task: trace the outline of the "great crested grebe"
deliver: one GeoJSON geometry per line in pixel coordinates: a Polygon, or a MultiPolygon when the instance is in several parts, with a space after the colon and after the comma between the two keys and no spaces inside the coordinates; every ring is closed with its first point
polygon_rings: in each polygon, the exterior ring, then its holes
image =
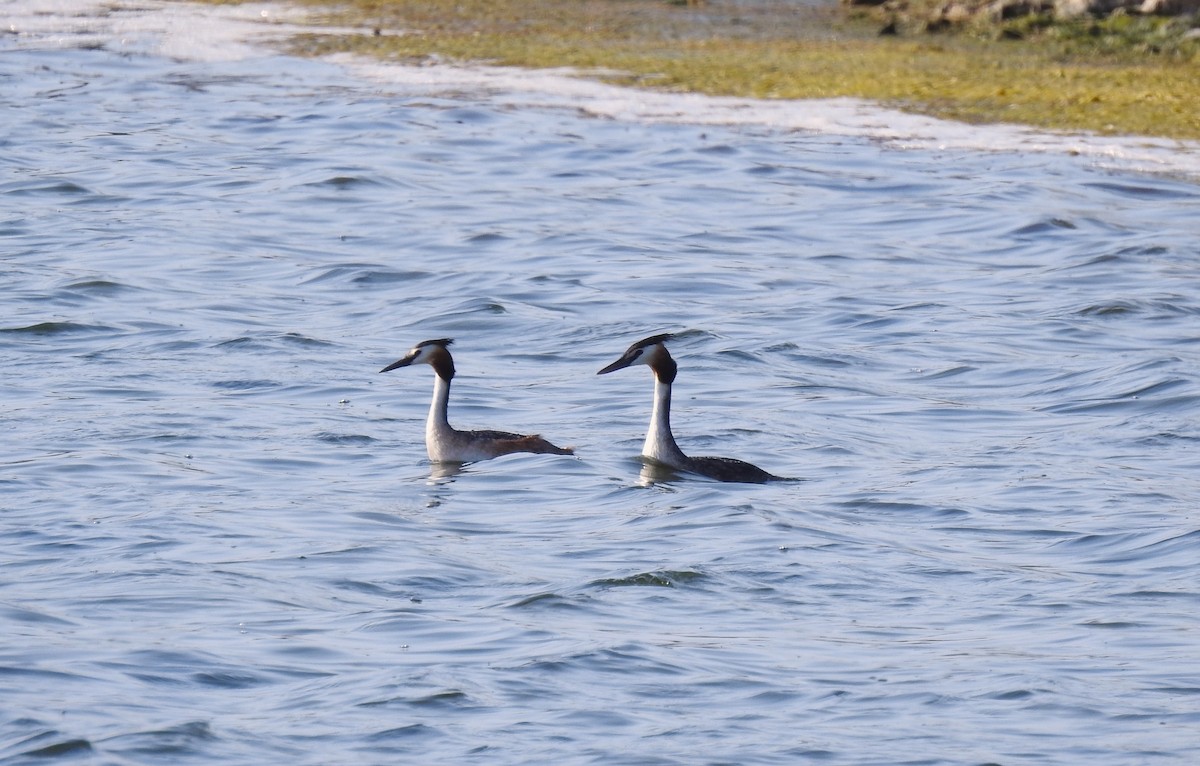
{"type": "Polygon", "coordinates": [[[638,364],[649,365],[655,376],[654,403],[648,432],[642,450],[643,456],[668,467],[705,476],[719,481],[757,483],[783,479],[745,461],[722,457],[690,457],[684,454],[675,442],[670,425],[670,409],[672,385],[677,373],[677,364],[663,344],[674,335],[662,334],[646,338],[631,345],[619,359],[600,370],[596,374],[605,374],[638,364]]]}
{"type": "Polygon", "coordinates": [[[429,364],[435,371],[435,383],[433,397],[426,424],[426,446],[430,460],[437,462],[472,462],[518,452],[559,454],[566,455],[573,454],[573,449],[557,447],[538,435],[527,435],[491,430],[462,431],[454,429],[449,423],[447,414],[450,383],[455,374],[454,362],[447,347],[454,341],[448,338],[421,341],[403,358],[383,368],[380,373],[415,364],[429,364]]]}

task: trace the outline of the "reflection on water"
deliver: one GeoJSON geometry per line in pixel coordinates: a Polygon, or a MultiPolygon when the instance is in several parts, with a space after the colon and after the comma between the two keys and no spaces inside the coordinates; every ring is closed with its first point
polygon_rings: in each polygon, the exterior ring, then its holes
{"type": "Polygon", "coordinates": [[[1200,645],[1195,636],[1200,369],[1196,269],[1199,189],[1188,181],[1097,172],[1075,156],[891,150],[869,140],[752,128],[646,124],[366,85],[320,63],[274,59],[202,64],[93,49],[5,49],[0,57],[1,197],[0,363],[4,364],[0,608],[5,618],[0,759],[154,763],[403,761],[518,763],[896,763],[1086,763],[1193,762],[1200,645]],[[511,455],[465,466],[428,463],[423,440],[427,385],[389,385],[375,373],[413,338],[446,336],[472,358],[455,379],[455,421],[563,436],[577,456],[511,455]],[[805,481],[746,487],[696,479],[638,461],[650,401],[645,378],[597,380],[595,371],[632,337],[683,330],[672,420],[685,453],[735,455],[805,481]]]}
{"type": "Polygon", "coordinates": [[[464,464],[453,462],[432,462],[430,466],[430,483],[436,485],[444,483],[448,480],[451,480],[464,472],[464,464]]]}
{"type": "Polygon", "coordinates": [[[688,477],[675,469],[648,458],[643,458],[640,473],[641,486],[648,487],[657,484],[676,482],[688,477]]]}

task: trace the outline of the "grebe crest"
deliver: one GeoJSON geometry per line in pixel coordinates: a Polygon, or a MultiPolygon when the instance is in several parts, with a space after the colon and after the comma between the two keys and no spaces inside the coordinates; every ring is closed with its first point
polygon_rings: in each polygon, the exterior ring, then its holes
{"type": "Polygon", "coordinates": [[[642,450],[642,456],[668,467],[701,475],[720,481],[758,483],[783,479],[747,462],[726,457],[690,457],[684,454],[675,441],[670,425],[671,389],[679,367],[664,344],[676,336],[668,333],[651,336],[632,344],[619,359],[599,370],[597,374],[605,374],[639,364],[649,366],[655,375],[655,394],[650,424],[642,450]]]}
{"type": "Polygon", "coordinates": [[[448,421],[448,403],[450,384],[456,372],[453,359],[448,349],[454,339],[444,338],[421,341],[406,356],[383,368],[380,373],[417,364],[429,364],[435,372],[434,392],[426,424],[425,440],[429,459],[435,462],[472,462],[518,452],[558,454],[573,454],[573,449],[557,447],[539,435],[528,435],[492,430],[461,431],[451,427],[448,421]]]}

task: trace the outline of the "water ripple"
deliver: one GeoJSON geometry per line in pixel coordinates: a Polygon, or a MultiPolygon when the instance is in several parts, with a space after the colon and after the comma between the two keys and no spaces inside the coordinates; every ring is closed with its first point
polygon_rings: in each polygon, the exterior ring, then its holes
{"type": "Polygon", "coordinates": [[[0,112],[12,211],[0,215],[3,390],[2,517],[5,712],[0,717],[0,760],[296,762],[431,760],[450,762],[836,764],[941,763],[1196,761],[1195,506],[1199,486],[1195,184],[1177,179],[1099,171],[1075,156],[888,147],[869,140],[803,132],[594,119],[567,109],[511,108],[502,98],[364,84],[326,63],[273,58],[201,64],[127,51],[32,45],[6,37],[0,112]],[[595,375],[638,337],[676,331],[672,425],[683,450],[740,457],[805,481],[749,488],[645,470],[638,456],[653,397],[646,369],[595,375]],[[422,442],[433,372],[423,367],[386,377],[376,372],[421,339],[456,336],[451,421],[463,427],[535,431],[578,447],[576,456],[516,455],[456,468],[430,465],[422,442]]]}

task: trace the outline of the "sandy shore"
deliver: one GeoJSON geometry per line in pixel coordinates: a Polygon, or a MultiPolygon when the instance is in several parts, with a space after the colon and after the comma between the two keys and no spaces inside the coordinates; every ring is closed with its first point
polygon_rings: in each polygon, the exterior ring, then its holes
{"type": "MultiPolygon", "coordinates": [[[[1051,133],[1014,125],[977,126],[913,115],[850,99],[814,100],[763,100],[655,92],[607,85],[565,70],[532,70],[441,64],[410,66],[341,54],[327,59],[352,76],[406,93],[452,93],[485,97],[492,103],[511,107],[568,108],[611,119],[721,125],[740,125],[867,138],[898,148],[1072,154],[1100,167],[1139,172],[1168,173],[1200,179],[1200,144],[1163,139],[1051,133]]],[[[3,5],[4,48],[96,47],[197,61],[226,61],[276,56],[279,42],[307,28],[305,9],[279,4],[252,4],[220,6],[150,0],[23,0],[3,5]]],[[[346,34],[370,33],[366,30],[345,29],[346,34]]]]}

